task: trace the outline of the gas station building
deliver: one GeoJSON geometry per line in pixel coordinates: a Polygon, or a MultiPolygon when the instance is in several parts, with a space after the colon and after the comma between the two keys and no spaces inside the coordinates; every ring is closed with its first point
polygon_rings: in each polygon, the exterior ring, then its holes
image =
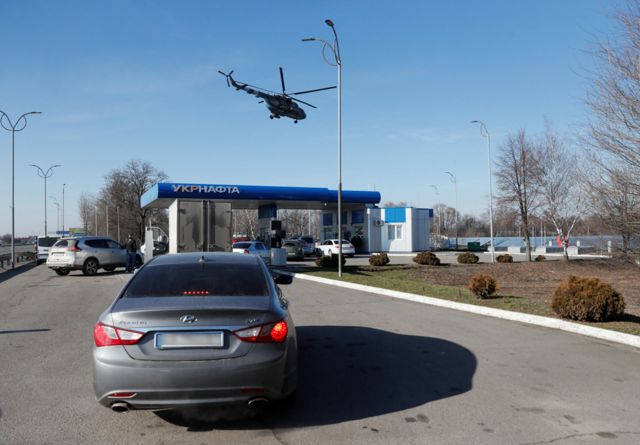
{"type": "MultiPolygon", "coordinates": [[[[254,209],[258,211],[260,237],[269,244],[271,239],[277,239],[279,235],[278,209],[322,210],[319,242],[337,237],[338,230],[337,223],[338,191],[325,188],[291,187],[244,185],[176,183],[158,183],[141,197],[142,208],[167,208],[169,213],[169,253],[201,251],[230,251],[232,241],[233,209],[254,209]]],[[[433,213],[432,209],[404,208],[378,208],[381,199],[380,192],[342,190],[342,215],[343,237],[348,240],[358,237],[362,240],[360,248],[361,252],[415,252],[429,249],[429,230],[433,213]]]]}

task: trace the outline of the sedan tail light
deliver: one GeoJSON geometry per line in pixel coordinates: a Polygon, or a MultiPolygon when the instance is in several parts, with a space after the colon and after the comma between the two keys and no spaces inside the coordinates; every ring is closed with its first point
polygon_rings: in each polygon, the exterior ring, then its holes
{"type": "Polygon", "coordinates": [[[140,332],[117,328],[98,322],[94,328],[94,341],[97,347],[120,345],[130,345],[135,344],[143,337],[144,333],[140,332]]]}
{"type": "Polygon", "coordinates": [[[285,341],[288,333],[288,327],[286,321],[282,320],[277,322],[255,326],[250,328],[239,330],[234,332],[234,335],[244,342],[270,342],[281,343],[285,341]]]}

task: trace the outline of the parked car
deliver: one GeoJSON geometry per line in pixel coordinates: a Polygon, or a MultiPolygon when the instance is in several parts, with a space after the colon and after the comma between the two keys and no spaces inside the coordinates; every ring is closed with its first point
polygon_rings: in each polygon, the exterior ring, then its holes
{"type": "Polygon", "coordinates": [[[255,254],[262,257],[265,261],[270,262],[270,257],[271,253],[264,243],[260,241],[248,241],[244,242],[239,242],[232,245],[232,252],[236,253],[249,254],[255,254]]]}
{"type": "MultiPolygon", "coordinates": [[[[107,237],[92,236],[90,237],[71,237],[61,238],[51,247],[47,261],[47,266],[52,269],[59,275],[67,275],[72,270],[82,270],[84,275],[95,275],[101,268],[107,271],[112,271],[119,267],[126,267],[126,249],[116,241],[107,237]]],[[[143,257],[140,252],[136,252],[135,267],[139,268],[143,262],[143,257]]]]}
{"type": "Polygon", "coordinates": [[[303,244],[307,244],[302,241],[294,240],[283,240],[282,247],[286,249],[287,255],[287,259],[291,259],[304,260],[305,254],[303,248],[303,244]]]}
{"type": "MultiPolygon", "coordinates": [[[[318,249],[322,255],[326,255],[329,256],[333,254],[338,254],[340,244],[338,239],[331,239],[325,241],[319,245],[318,249]]],[[[348,257],[353,257],[355,254],[355,249],[353,245],[348,241],[342,240],[342,254],[348,257]]]]}
{"type": "Polygon", "coordinates": [[[301,241],[305,244],[302,245],[305,256],[315,255],[316,251],[316,248],[314,238],[310,236],[301,236],[294,239],[301,241]]]}
{"type": "Polygon", "coordinates": [[[171,254],[155,257],[143,266],[119,293],[110,307],[101,314],[94,329],[93,368],[94,389],[99,403],[117,412],[125,412],[131,409],[157,409],[193,406],[242,404],[254,407],[289,398],[297,387],[297,343],[294,323],[288,310],[288,302],[276,284],[290,284],[292,277],[281,275],[273,278],[264,262],[253,256],[219,252],[171,254]]]}
{"type": "Polygon", "coordinates": [[[38,264],[45,262],[47,259],[50,248],[61,238],[58,236],[37,236],[35,244],[35,249],[36,259],[38,264]]]}

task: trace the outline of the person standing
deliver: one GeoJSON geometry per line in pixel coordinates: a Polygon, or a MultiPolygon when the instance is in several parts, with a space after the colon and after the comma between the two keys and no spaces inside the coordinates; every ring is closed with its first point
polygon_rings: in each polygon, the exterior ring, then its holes
{"type": "Polygon", "coordinates": [[[138,247],[135,239],[134,238],[133,234],[129,234],[128,238],[125,244],[126,254],[126,272],[130,273],[134,271],[135,267],[135,258],[138,247]]]}

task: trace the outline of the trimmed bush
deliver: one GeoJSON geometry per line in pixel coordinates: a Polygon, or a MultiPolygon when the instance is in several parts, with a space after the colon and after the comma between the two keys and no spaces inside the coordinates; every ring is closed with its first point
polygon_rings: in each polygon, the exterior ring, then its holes
{"type": "Polygon", "coordinates": [[[436,266],[440,265],[440,261],[438,257],[431,252],[424,251],[426,252],[419,252],[413,259],[414,262],[419,264],[436,266]]]}
{"type": "MultiPolygon", "coordinates": [[[[315,262],[317,266],[327,268],[338,268],[338,261],[339,255],[334,254],[330,256],[320,256],[316,258],[315,262]]],[[[346,259],[343,254],[342,261],[342,265],[346,264],[346,259]]]]}
{"type": "Polygon", "coordinates": [[[478,263],[479,259],[479,257],[471,252],[465,252],[459,255],[458,255],[457,259],[458,263],[463,264],[474,264],[478,263]]]}
{"type": "Polygon", "coordinates": [[[608,284],[597,278],[590,278],[571,276],[557,288],[552,299],[551,306],[554,312],[564,318],[581,321],[604,321],[614,316],[624,314],[625,304],[623,297],[608,284]]]}
{"type": "Polygon", "coordinates": [[[503,254],[496,257],[496,261],[500,263],[513,263],[513,257],[509,254],[503,254]]]}
{"type": "Polygon", "coordinates": [[[369,264],[373,266],[384,266],[386,265],[391,261],[386,253],[381,253],[379,254],[375,254],[370,256],[369,260],[369,264]]]}
{"type": "Polygon", "coordinates": [[[535,262],[539,262],[546,261],[546,257],[543,255],[540,255],[536,256],[534,260],[535,262]]]}
{"type": "Polygon", "coordinates": [[[479,298],[483,299],[495,293],[499,288],[494,278],[487,274],[480,273],[474,276],[469,286],[470,291],[479,298]]]}

